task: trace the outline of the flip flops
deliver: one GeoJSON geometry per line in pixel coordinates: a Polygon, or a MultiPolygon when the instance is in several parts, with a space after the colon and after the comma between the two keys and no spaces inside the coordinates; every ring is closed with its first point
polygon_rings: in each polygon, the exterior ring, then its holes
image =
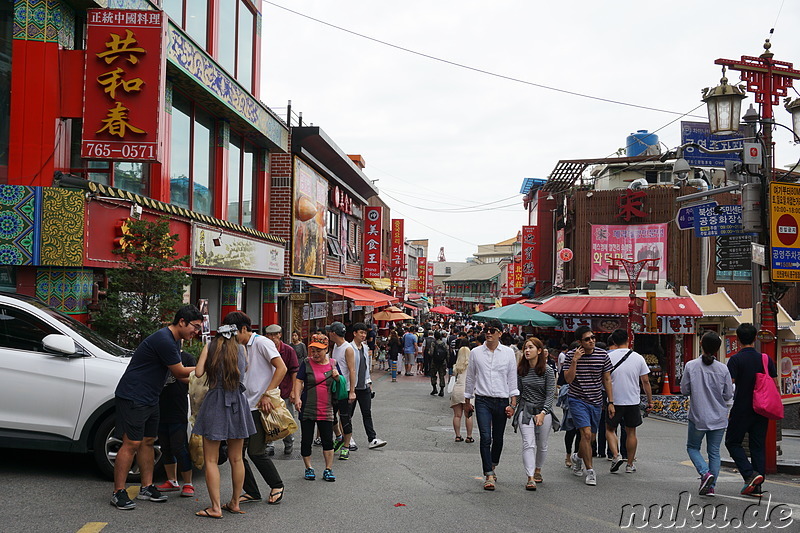
{"type": "Polygon", "coordinates": [[[251,503],[262,502],[261,498],[257,498],[253,497],[250,495],[245,493],[245,494],[240,495],[239,502],[240,504],[247,503],[251,503]]]}
{"type": "Polygon", "coordinates": [[[284,488],[277,488],[270,492],[269,500],[266,502],[271,505],[276,505],[280,503],[283,497],[284,493],[284,488]],[[273,501],[272,498],[277,496],[273,501]]]}
{"type": "Polygon", "coordinates": [[[195,515],[199,517],[209,518],[216,519],[222,519],[223,517],[222,515],[218,516],[211,515],[209,512],[209,508],[205,508],[204,510],[196,512],[195,515]]]}
{"type": "Polygon", "coordinates": [[[222,504],[221,509],[228,512],[232,514],[245,514],[245,512],[244,511],[232,509],[229,505],[230,504],[222,504]]]}

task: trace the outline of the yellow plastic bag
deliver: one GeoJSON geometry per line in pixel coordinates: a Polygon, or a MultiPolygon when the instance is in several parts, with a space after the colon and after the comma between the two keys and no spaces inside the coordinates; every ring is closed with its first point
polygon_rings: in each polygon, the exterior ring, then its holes
{"type": "Polygon", "coordinates": [[[203,470],[204,464],[203,438],[199,435],[193,433],[190,437],[189,444],[189,451],[192,463],[195,468],[199,470],[203,470]]]}
{"type": "MultiPolygon", "coordinates": [[[[189,377],[189,398],[191,411],[190,412],[189,422],[193,426],[203,400],[208,392],[207,376],[197,378],[193,370],[189,377]]],[[[192,463],[198,469],[202,469],[204,465],[203,440],[201,436],[192,433],[189,442],[189,451],[192,463]]]]}
{"type": "Polygon", "coordinates": [[[262,397],[267,396],[273,406],[273,410],[268,414],[261,411],[261,419],[266,435],[266,442],[281,440],[297,431],[298,427],[294,418],[286,406],[284,401],[280,396],[280,390],[276,388],[266,392],[262,397]]]}

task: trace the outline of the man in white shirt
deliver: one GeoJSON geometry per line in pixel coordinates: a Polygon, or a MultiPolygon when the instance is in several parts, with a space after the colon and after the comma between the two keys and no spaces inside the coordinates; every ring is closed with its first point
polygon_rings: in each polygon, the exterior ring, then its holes
{"type": "Polygon", "coordinates": [[[354,339],[351,345],[354,351],[354,370],[350,375],[350,380],[355,383],[354,389],[356,401],[350,404],[351,410],[351,421],[355,408],[355,402],[359,405],[365,430],[367,435],[370,449],[375,449],[385,446],[387,442],[377,437],[373,424],[371,409],[372,390],[371,386],[372,382],[370,374],[370,353],[366,341],[368,330],[366,324],[360,322],[353,325],[353,333],[354,339]]]}
{"type": "MultiPolygon", "coordinates": [[[[269,390],[277,388],[288,370],[273,341],[252,331],[251,319],[244,312],[234,311],[226,315],[223,321],[225,325],[233,324],[238,328],[237,340],[246,349],[246,370],[242,381],[246,389],[245,393],[255,424],[257,432],[248,439],[245,445],[249,456],[271,489],[268,503],[278,503],[282,497],[284,485],[279,474],[267,452],[266,434],[260,419],[260,412],[269,413],[273,408],[269,398],[263,395],[269,390]]],[[[261,501],[261,494],[248,461],[244,458],[245,473],[244,492],[240,498],[240,503],[245,503],[261,501]]]]}
{"type": "Polygon", "coordinates": [[[499,343],[503,324],[495,318],[486,323],[484,330],[486,340],[484,344],[471,350],[470,363],[467,368],[465,384],[465,412],[469,418],[475,410],[480,434],[480,452],[485,479],[484,490],[494,490],[496,482],[495,468],[499,462],[503,446],[503,436],[507,420],[513,416],[519,393],[517,386],[516,358],[512,349],[499,343]],[[471,405],[474,397],[475,405],[471,405]]]}
{"type": "Polygon", "coordinates": [[[352,432],[352,411],[356,399],[355,386],[355,381],[351,379],[352,370],[355,366],[355,353],[352,345],[345,340],[346,326],[338,321],[326,326],[326,330],[333,345],[330,356],[339,366],[340,371],[346,380],[349,393],[347,399],[341,400],[334,406],[334,411],[338,413],[341,430],[341,435],[337,437],[334,447],[334,451],[339,451],[339,460],[349,460],[352,432]]]}
{"type": "Polygon", "coordinates": [[[636,428],[643,423],[640,408],[640,382],[647,398],[647,409],[652,408],[652,393],[649,378],[649,368],[644,359],[641,355],[629,348],[629,339],[628,334],[625,330],[617,329],[610,336],[611,342],[618,347],[608,353],[613,368],[611,372],[612,388],[614,392],[615,406],[615,411],[613,416],[607,420],[606,429],[606,439],[613,456],[610,472],[616,473],[624,461],[619,452],[616,428],[621,422],[624,426],[626,435],[627,460],[626,473],[631,473],[635,472],[634,462],[638,443],[636,428]]]}

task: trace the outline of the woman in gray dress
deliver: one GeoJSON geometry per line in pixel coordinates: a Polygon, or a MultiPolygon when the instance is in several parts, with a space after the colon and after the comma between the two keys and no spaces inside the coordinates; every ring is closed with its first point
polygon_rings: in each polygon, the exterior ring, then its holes
{"type": "Polygon", "coordinates": [[[206,375],[209,388],[197,415],[193,433],[203,436],[203,450],[206,471],[205,477],[211,503],[210,507],[196,513],[198,517],[222,519],[222,510],[237,514],[243,514],[239,507],[239,498],[244,484],[243,443],[244,439],[255,433],[256,429],[244,393],[245,389],[241,382],[246,369],[245,349],[236,340],[237,327],[233,325],[223,325],[218,328],[217,335],[212,342],[203,348],[195,372],[197,378],[206,375]],[[227,504],[221,506],[220,489],[220,476],[218,464],[220,442],[227,440],[229,462],[231,466],[232,484],[232,496],[227,504]]]}

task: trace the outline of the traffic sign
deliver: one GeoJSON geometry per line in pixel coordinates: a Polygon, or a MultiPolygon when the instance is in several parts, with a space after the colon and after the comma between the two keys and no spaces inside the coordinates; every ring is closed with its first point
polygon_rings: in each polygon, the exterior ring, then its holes
{"type": "Polygon", "coordinates": [[[719,204],[715,201],[706,201],[701,203],[685,206],[679,209],[675,219],[676,224],[680,230],[688,230],[694,227],[693,209],[696,207],[715,207],[719,204]]]}
{"type": "Polygon", "coordinates": [[[725,235],[738,235],[743,233],[742,224],[742,205],[722,205],[714,207],[694,207],[693,212],[695,236],[700,237],[707,237],[725,235]]]}
{"type": "Polygon", "coordinates": [[[800,241],[798,237],[798,221],[800,217],[800,185],[791,183],[784,183],[772,182],[769,187],[770,207],[769,219],[770,231],[770,252],[771,276],[773,281],[795,282],[800,281],[800,241]]]}

